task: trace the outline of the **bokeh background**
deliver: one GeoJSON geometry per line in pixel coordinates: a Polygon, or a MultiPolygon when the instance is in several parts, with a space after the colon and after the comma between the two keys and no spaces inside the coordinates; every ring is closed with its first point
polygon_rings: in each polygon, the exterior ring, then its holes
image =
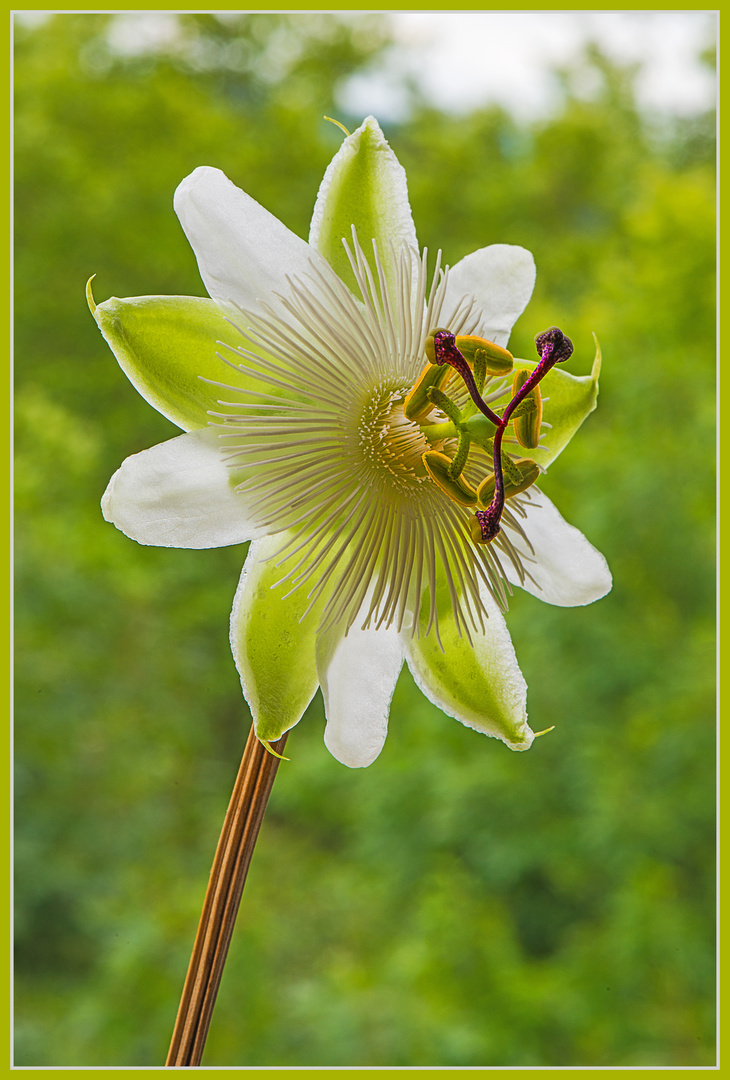
{"type": "MultiPolygon", "coordinates": [[[[595,330],[605,354],[600,404],[543,484],[559,507],[607,555],[616,583],[609,597],[583,610],[554,609],[521,593],[507,618],[528,684],[531,726],[556,729],[523,755],[465,729],[429,705],[405,672],[396,690],[387,747],[368,770],[349,771],[326,753],[319,694],[291,737],[256,851],[204,1058],[206,1065],[695,1066],[714,1062],[714,240],[714,118],[708,110],[658,114],[636,96],[642,69],[591,43],[552,77],[552,105],[545,115],[521,116],[493,100],[444,111],[407,66],[384,128],[407,174],[419,240],[450,262],[491,241],[521,244],[534,252],[539,270],[535,296],[511,338],[514,353],[532,357],[532,335],[557,322],[577,344],[570,370],[589,371],[595,330]]],[[[16,30],[16,761],[16,1065],[152,1066],[163,1062],[217,836],[250,721],[227,643],[227,621],[245,548],[189,552],[139,547],[101,520],[99,498],[122,458],[176,434],[127,384],[85,307],[84,284],[96,272],[95,295],[205,294],[170,201],[177,183],[198,164],[215,165],[305,238],[319,181],[342,136],[324,114],[355,128],[378,95],[377,71],[395,79],[389,16],[276,15],[176,16],[174,32],[140,48],[141,30],[110,15],[76,14],[20,20],[16,30]]]]}

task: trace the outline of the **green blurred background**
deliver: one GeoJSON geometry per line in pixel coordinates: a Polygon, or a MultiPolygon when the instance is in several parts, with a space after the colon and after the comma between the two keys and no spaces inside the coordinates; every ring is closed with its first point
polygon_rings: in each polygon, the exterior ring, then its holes
{"type": "MultiPolygon", "coordinates": [[[[565,104],[551,119],[519,123],[497,107],[448,117],[415,96],[409,119],[384,129],[406,171],[420,241],[451,263],[491,241],[522,244],[534,252],[539,270],[534,298],[511,338],[515,353],[533,357],[532,335],[557,322],[577,344],[570,370],[589,371],[595,330],[605,354],[600,404],[543,484],[564,514],[606,554],[616,582],[610,596],[586,609],[554,609],[520,593],[507,619],[528,685],[531,726],[557,728],[523,755],[467,730],[429,705],[405,672],[396,691],[387,746],[370,769],[350,772],[326,753],[319,694],[289,741],[252,867],[204,1058],[204,1065],[457,1066],[710,1065],[714,1057],[714,119],[650,123],[636,107],[631,74],[591,48],[583,59],[599,89],[577,97],[565,72],[565,104]]],[[[216,166],[305,238],[319,181],[342,136],[324,115],[357,125],[334,101],[341,79],[372,64],[388,44],[388,19],[302,15],[181,16],[185,52],[119,57],[104,42],[109,15],[62,15],[16,32],[16,388],[17,484],[16,1065],[152,1066],[163,1063],[215,844],[250,721],[228,647],[227,622],[244,548],[190,552],[139,547],[101,519],[98,499],[123,458],[177,433],[125,381],[86,308],[83,285],[96,272],[95,295],[204,294],[193,256],[171,208],[175,185],[199,163],[216,166]]]]}

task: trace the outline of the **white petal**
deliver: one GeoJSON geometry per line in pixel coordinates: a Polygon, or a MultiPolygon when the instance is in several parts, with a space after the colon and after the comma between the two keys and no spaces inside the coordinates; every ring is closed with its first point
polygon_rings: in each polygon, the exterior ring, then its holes
{"type": "Polygon", "coordinates": [[[127,458],[111,479],[101,503],[104,518],[137,542],[148,545],[189,548],[211,548],[239,543],[262,535],[261,531],[250,523],[243,498],[233,490],[229,472],[221,456],[218,432],[212,429],[202,429],[172,439],[127,458]]]}
{"type": "MultiPolygon", "coordinates": [[[[372,763],[381,751],[387,734],[389,708],[403,661],[403,648],[399,634],[394,628],[361,630],[357,620],[344,638],[337,628],[317,636],[317,663],[327,722],[324,738],[326,746],[336,759],[351,768],[364,767],[372,763]]],[[[363,605],[363,616],[368,609],[363,605]]]]}
{"type": "Polygon", "coordinates": [[[222,303],[230,300],[247,311],[260,311],[259,298],[271,303],[271,293],[288,291],[286,275],[301,275],[311,271],[312,261],[323,273],[331,273],[326,263],[317,252],[253,199],[237,187],[218,169],[201,165],[176,188],[174,207],[196,256],[201,276],[210,296],[222,303]]]}
{"type": "MultiPolygon", "coordinates": [[[[612,577],[604,556],[594,548],[580,531],[566,522],[552,503],[539,489],[533,487],[528,490],[531,497],[526,520],[518,518],[535,551],[533,556],[524,540],[510,530],[509,537],[524,560],[526,568],[535,579],[534,583],[528,579],[521,587],[546,602],[558,606],[582,606],[593,602],[608,593],[612,586],[612,577]]],[[[504,558],[501,562],[512,584],[521,584],[508,559],[504,558]]]]}
{"type": "Polygon", "coordinates": [[[476,300],[477,322],[470,320],[468,332],[484,337],[504,347],[507,343],[513,325],[526,306],[532,294],[536,275],[534,259],[530,252],[519,246],[497,244],[474,251],[450,269],[446,295],[440,321],[447,328],[460,300],[467,295],[476,300]]]}

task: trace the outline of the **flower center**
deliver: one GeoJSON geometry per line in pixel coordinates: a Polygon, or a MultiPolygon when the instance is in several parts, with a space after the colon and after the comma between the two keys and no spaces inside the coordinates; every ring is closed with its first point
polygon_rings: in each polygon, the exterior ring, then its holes
{"type": "Polygon", "coordinates": [[[421,427],[404,415],[403,406],[406,394],[402,389],[390,390],[383,388],[367,399],[360,414],[357,424],[356,442],[358,451],[375,479],[389,483],[398,489],[399,494],[409,493],[429,478],[422,458],[429,446],[421,427]]]}
{"type": "MultiPolygon", "coordinates": [[[[495,344],[462,332],[477,324],[476,301],[469,295],[449,302],[447,270],[441,271],[439,259],[429,289],[426,252],[419,256],[405,247],[392,255],[395,286],[390,288],[375,245],[369,265],[353,231],[352,247],[345,245],[361,297],[354,296],[337,277],[313,263],[306,274],[288,280],[289,291],[231,319],[243,338],[228,361],[245,385],[218,384],[228,392],[217,416],[224,455],[252,522],[266,534],[281,534],[281,547],[272,555],[290,592],[305,589],[311,607],[326,596],[319,628],[393,625],[399,629],[426,597],[425,629],[420,616],[412,621],[413,634],[439,632],[439,582],[446,582],[458,634],[484,630],[486,592],[502,610],[507,610],[509,586],[501,559],[507,558],[522,582],[529,574],[530,556],[519,552],[510,535],[525,536],[519,521],[526,514],[518,498],[504,513],[505,528],[494,545],[472,533],[464,509],[482,509],[492,497],[482,463],[469,457],[470,448],[494,458],[495,433],[508,423],[490,409],[506,396],[513,357],[495,344]],[[443,312],[452,330],[439,340],[438,361],[430,328],[443,312]],[[415,381],[425,353],[430,362],[415,381]],[[444,348],[459,366],[444,361],[444,348]]],[[[526,489],[540,471],[533,461],[516,462],[502,450],[505,498],[526,489]]],[[[523,400],[509,418],[532,436],[541,423],[523,400]]],[[[504,444],[538,445],[506,433],[504,444]]]]}

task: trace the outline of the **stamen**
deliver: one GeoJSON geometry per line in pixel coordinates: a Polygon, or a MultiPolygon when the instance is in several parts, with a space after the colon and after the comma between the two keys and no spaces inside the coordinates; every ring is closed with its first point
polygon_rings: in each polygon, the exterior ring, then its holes
{"type": "MultiPolygon", "coordinates": [[[[538,444],[541,410],[538,384],[555,364],[566,361],[573,352],[572,341],[557,327],[552,327],[536,336],[535,343],[541,359],[534,371],[528,375],[518,373],[514,381],[512,398],[500,418],[483,400],[470,365],[458,347],[455,334],[441,328],[432,331],[426,341],[426,353],[432,364],[448,364],[460,374],[475,405],[497,428],[493,438],[494,492],[490,505],[484,510],[477,510],[470,532],[475,543],[490,543],[499,534],[506,495],[503,468],[502,442],[507,425],[514,416],[516,437],[522,445],[535,448],[538,444]],[[532,394],[532,409],[525,413],[526,406],[519,408],[532,394]]],[[[477,346],[477,339],[467,335],[458,339],[475,362],[478,355],[481,369],[491,358],[490,350],[477,346]]],[[[510,477],[511,494],[515,494],[529,486],[536,467],[530,460],[531,470],[523,470],[524,476],[516,483],[514,477],[510,477]]],[[[496,371],[511,358],[511,354],[494,346],[496,371]]],[[[428,389],[425,395],[443,409],[444,394],[438,390],[428,389]]],[[[453,472],[460,473],[464,465],[460,460],[453,472]]]]}

